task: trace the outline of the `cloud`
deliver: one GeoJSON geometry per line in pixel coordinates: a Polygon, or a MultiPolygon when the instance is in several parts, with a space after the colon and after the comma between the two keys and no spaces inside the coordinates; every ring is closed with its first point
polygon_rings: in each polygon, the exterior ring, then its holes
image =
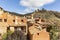
{"type": "Polygon", "coordinates": [[[22,6],[30,7],[34,7],[37,8],[45,5],[46,4],[54,2],[54,0],[21,0],[20,3],[22,6]]]}
{"type": "Polygon", "coordinates": [[[20,0],[20,5],[28,8],[23,11],[30,11],[31,8],[32,9],[36,9],[41,7],[47,4],[52,3],[56,0],[20,0]],[[30,9],[28,9],[29,7],[30,9]]]}

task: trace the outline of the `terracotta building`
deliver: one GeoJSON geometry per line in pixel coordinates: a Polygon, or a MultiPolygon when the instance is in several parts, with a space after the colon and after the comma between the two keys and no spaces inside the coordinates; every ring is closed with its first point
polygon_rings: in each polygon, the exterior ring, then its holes
{"type": "Polygon", "coordinates": [[[0,34],[2,35],[7,32],[7,30],[15,31],[16,30],[22,30],[23,31],[25,35],[29,34],[29,40],[50,40],[49,35],[49,34],[46,30],[47,24],[49,23],[46,23],[46,21],[40,18],[33,18],[33,14],[32,14],[30,19],[28,19],[24,16],[25,17],[20,17],[21,15],[11,12],[4,11],[1,7],[0,10],[0,34]]]}
{"type": "Polygon", "coordinates": [[[46,30],[47,26],[47,24],[50,24],[46,22],[47,21],[40,18],[35,18],[33,21],[31,18],[30,23],[32,25],[29,25],[29,40],[50,40],[50,38],[49,34],[46,30]],[[32,21],[31,22],[31,20],[32,20],[32,21]]]}
{"type": "MultiPolygon", "coordinates": [[[[1,7],[0,10],[0,33],[2,36],[4,32],[5,33],[8,31],[6,30],[10,30],[14,31],[15,29],[13,28],[20,28],[18,27],[27,28],[27,19],[25,17],[21,17],[18,15],[12,14],[6,11],[4,11],[1,7]]],[[[26,29],[25,29],[26,31],[28,30],[26,29]]]]}

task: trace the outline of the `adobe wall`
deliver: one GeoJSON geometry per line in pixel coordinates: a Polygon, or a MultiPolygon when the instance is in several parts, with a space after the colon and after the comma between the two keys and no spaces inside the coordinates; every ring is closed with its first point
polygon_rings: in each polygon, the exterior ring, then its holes
{"type": "Polygon", "coordinates": [[[37,33],[32,36],[32,40],[50,40],[49,35],[49,33],[47,32],[42,31],[38,33],[37,33]]]}
{"type": "MultiPolygon", "coordinates": [[[[6,32],[7,31],[7,27],[11,26],[15,27],[13,26],[26,26],[27,24],[27,19],[23,17],[22,18],[19,16],[14,15],[9,13],[10,12],[4,12],[3,10],[3,13],[0,9],[0,14],[1,12],[0,17],[0,33],[2,34],[6,32]]],[[[14,28],[10,28],[10,29],[14,31],[14,28]]]]}
{"type": "Polygon", "coordinates": [[[7,32],[7,27],[4,27],[0,26],[0,34],[2,35],[7,32]]]}
{"type": "Polygon", "coordinates": [[[50,40],[49,33],[45,31],[47,30],[45,29],[39,30],[37,29],[33,26],[29,28],[30,38],[30,40],[50,40]]]}

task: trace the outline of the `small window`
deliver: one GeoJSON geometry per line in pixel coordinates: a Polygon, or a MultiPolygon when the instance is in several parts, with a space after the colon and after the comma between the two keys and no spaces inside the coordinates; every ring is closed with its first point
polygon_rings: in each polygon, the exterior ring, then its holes
{"type": "Polygon", "coordinates": [[[17,30],[17,27],[14,27],[15,31],[17,30]]]}
{"type": "Polygon", "coordinates": [[[0,22],[2,22],[2,19],[0,19],[0,22]]]}
{"type": "Polygon", "coordinates": [[[35,19],[35,21],[39,21],[39,19],[35,19]]]}
{"type": "Polygon", "coordinates": [[[7,19],[4,19],[4,22],[7,22],[7,19]]]}
{"type": "Polygon", "coordinates": [[[7,30],[10,30],[10,27],[7,27],[7,30]]]}
{"type": "Polygon", "coordinates": [[[15,20],[12,21],[15,22],[15,20]]]}
{"type": "Polygon", "coordinates": [[[45,22],[46,21],[42,19],[41,22],[45,22]]]}
{"type": "Polygon", "coordinates": [[[21,20],[21,22],[24,22],[24,20],[21,20]]]}
{"type": "Polygon", "coordinates": [[[39,33],[36,34],[39,35],[39,33]]]}
{"type": "Polygon", "coordinates": [[[1,32],[0,35],[1,37],[1,32]]]}
{"type": "Polygon", "coordinates": [[[24,30],[24,27],[21,27],[21,30],[24,30]]]}

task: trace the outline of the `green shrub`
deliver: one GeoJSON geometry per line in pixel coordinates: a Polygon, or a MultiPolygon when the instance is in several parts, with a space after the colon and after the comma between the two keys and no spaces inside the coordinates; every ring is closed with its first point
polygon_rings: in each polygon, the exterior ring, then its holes
{"type": "Polygon", "coordinates": [[[12,34],[14,32],[10,30],[8,30],[8,32],[3,34],[2,39],[2,40],[6,40],[7,36],[12,34]]]}

